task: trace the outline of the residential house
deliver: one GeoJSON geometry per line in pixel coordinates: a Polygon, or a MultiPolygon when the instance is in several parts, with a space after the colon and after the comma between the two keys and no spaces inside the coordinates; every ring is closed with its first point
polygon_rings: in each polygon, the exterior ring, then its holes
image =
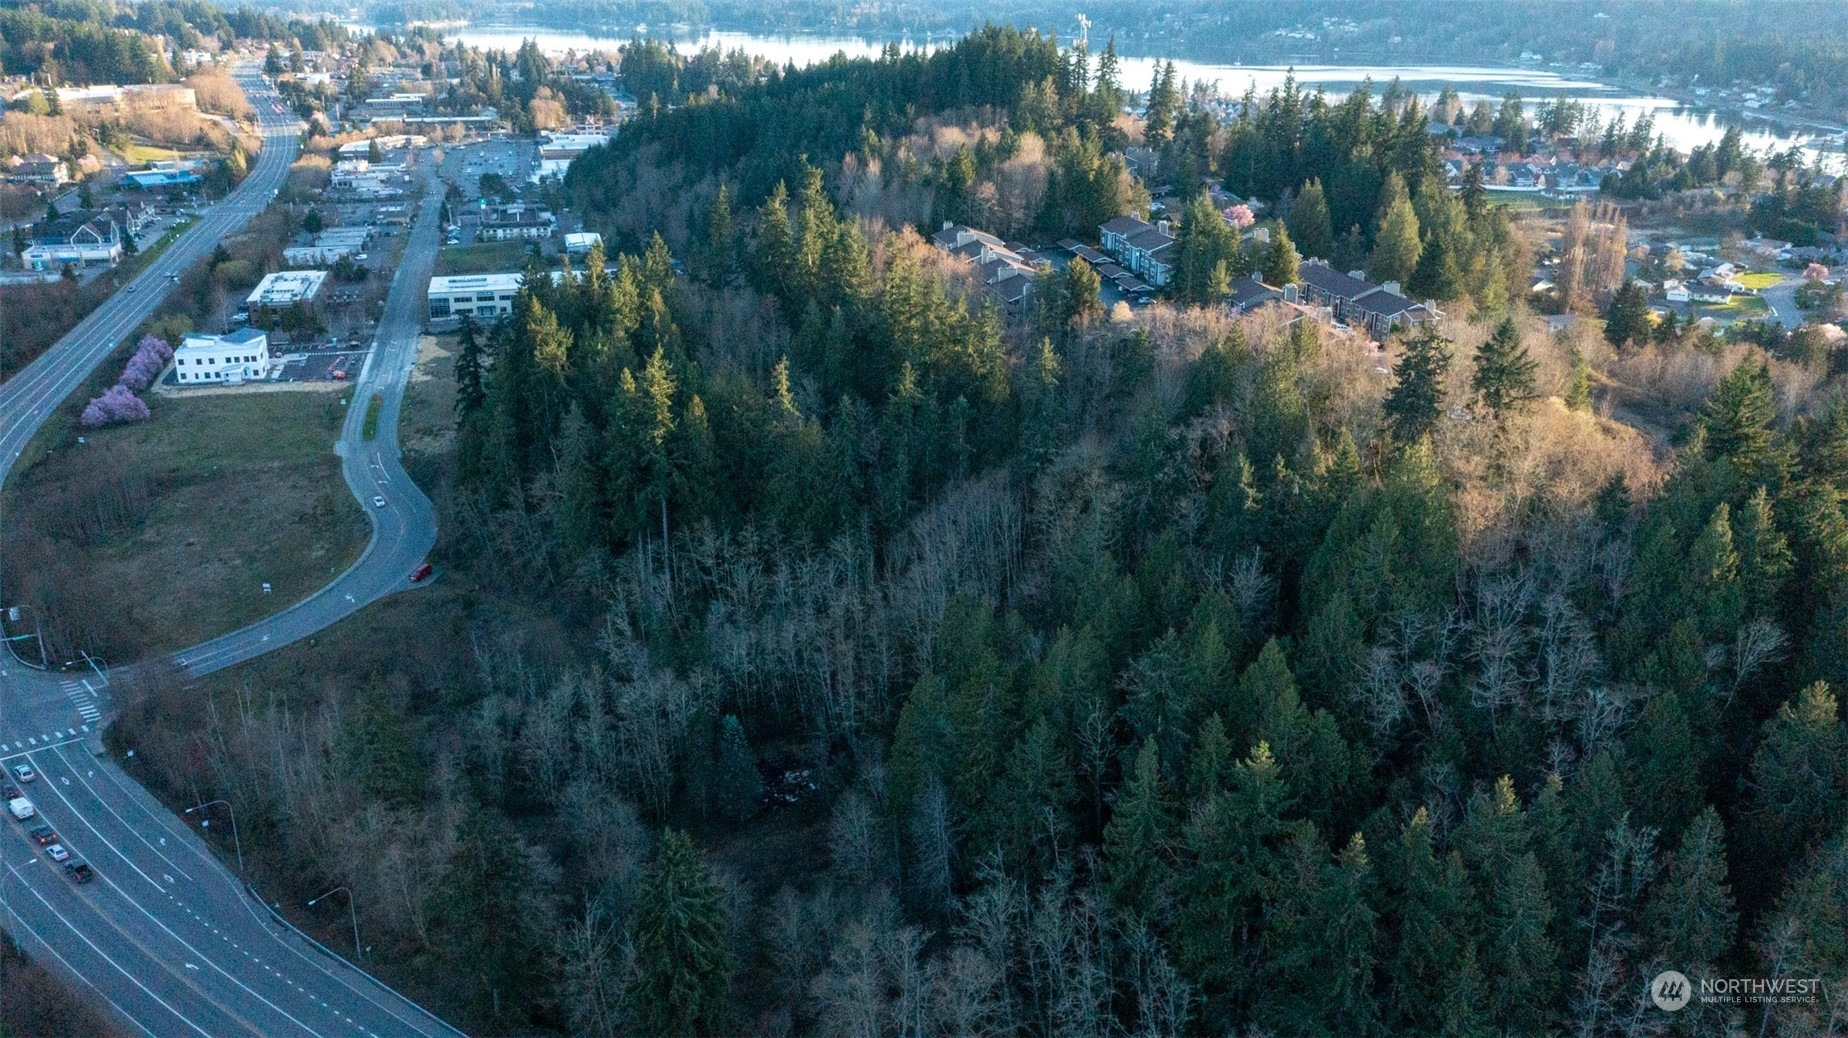
{"type": "Polygon", "coordinates": [[[55,186],[70,182],[72,178],[68,164],[62,159],[49,154],[35,153],[16,157],[8,161],[7,179],[16,182],[42,184],[55,186]]]}
{"type": "Polygon", "coordinates": [[[932,235],[933,244],[951,255],[972,262],[978,278],[993,296],[1005,304],[1017,305],[1030,296],[1037,258],[1030,250],[1017,246],[1011,246],[996,236],[965,226],[945,222],[939,231],[932,235]]]}
{"type": "Polygon", "coordinates": [[[1134,216],[1121,216],[1100,226],[1100,239],[1104,251],[1113,254],[1123,266],[1154,288],[1164,288],[1171,280],[1178,251],[1177,239],[1172,235],[1168,220],[1153,224],[1134,216]]]}
{"type": "Polygon", "coordinates": [[[1264,283],[1250,276],[1244,276],[1230,282],[1227,303],[1235,312],[1243,313],[1248,312],[1265,303],[1276,301],[1283,301],[1287,298],[1284,290],[1264,283]]]}
{"type": "Polygon", "coordinates": [[[1324,261],[1312,259],[1301,263],[1298,273],[1303,301],[1312,305],[1326,307],[1336,319],[1363,326],[1376,337],[1384,337],[1397,328],[1415,326],[1435,319],[1442,314],[1432,302],[1417,303],[1404,297],[1397,282],[1377,285],[1368,282],[1356,272],[1347,274],[1336,271],[1324,261]]]}

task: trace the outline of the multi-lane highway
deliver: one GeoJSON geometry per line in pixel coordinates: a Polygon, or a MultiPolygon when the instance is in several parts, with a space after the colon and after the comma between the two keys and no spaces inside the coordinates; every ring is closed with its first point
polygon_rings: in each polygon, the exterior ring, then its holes
{"type": "MultiPolygon", "coordinates": [[[[459,1032],[277,919],[191,830],[96,749],[108,692],[103,673],[44,674],[0,654],[0,762],[9,781],[22,762],[37,772],[22,788],[40,812],[30,823],[0,822],[0,922],[29,955],[96,996],[131,1033],[153,1035],[453,1036],[459,1032]],[[94,879],[77,884],[26,831],[39,823],[55,828],[61,845],[93,867],[94,879]]],[[[327,588],[270,619],[177,655],[175,661],[195,675],[221,669],[320,630],[384,595],[409,586],[408,573],[435,540],[431,506],[400,466],[396,427],[401,398],[415,355],[423,288],[436,247],[437,206],[424,206],[394,281],[369,365],[355,387],[340,443],[346,481],[372,517],[373,536],[362,558],[327,588]],[[364,402],[375,393],[385,397],[375,440],[363,438],[364,402]]],[[[239,77],[262,118],[265,146],[251,175],[131,283],[138,291],[120,291],[36,361],[0,386],[0,482],[43,422],[156,306],[168,286],[167,275],[194,262],[270,202],[296,152],[299,123],[270,113],[277,99],[254,74],[239,77]]]]}

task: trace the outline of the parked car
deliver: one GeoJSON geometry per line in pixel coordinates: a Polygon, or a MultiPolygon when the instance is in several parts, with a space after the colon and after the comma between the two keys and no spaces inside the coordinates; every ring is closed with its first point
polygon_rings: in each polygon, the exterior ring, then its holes
{"type": "Polygon", "coordinates": [[[52,843],[46,847],[47,854],[56,862],[64,862],[70,859],[70,853],[65,849],[61,843],[52,843]]]}
{"type": "Polygon", "coordinates": [[[16,786],[8,782],[3,788],[0,788],[0,798],[9,801],[23,796],[22,791],[16,786]]]}
{"type": "Polygon", "coordinates": [[[57,842],[59,838],[57,833],[49,826],[41,825],[30,830],[28,835],[41,845],[57,842]]]}
{"type": "Polygon", "coordinates": [[[426,578],[432,571],[432,566],[429,562],[424,562],[414,569],[411,573],[409,579],[413,582],[419,582],[426,578]]]}
{"type": "Polygon", "coordinates": [[[65,863],[64,868],[74,881],[80,884],[89,882],[93,875],[93,871],[87,863],[73,860],[65,863]]]}
{"type": "Polygon", "coordinates": [[[23,783],[30,783],[36,779],[36,773],[32,767],[26,763],[21,763],[13,766],[12,770],[15,776],[23,783]]]}

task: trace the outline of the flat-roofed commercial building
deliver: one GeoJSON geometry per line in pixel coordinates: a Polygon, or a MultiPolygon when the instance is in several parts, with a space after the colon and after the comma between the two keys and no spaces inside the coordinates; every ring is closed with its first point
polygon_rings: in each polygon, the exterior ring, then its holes
{"type": "Polygon", "coordinates": [[[427,294],[429,320],[436,321],[467,315],[479,319],[489,320],[510,314],[523,277],[521,273],[499,273],[493,274],[440,277],[432,277],[427,294]]]}
{"type": "Polygon", "coordinates": [[[265,376],[270,360],[267,334],[260,329],[246,328],[222,336],[190,333],[185,336],[179,349],[175,351],[174,371],[178,382],[184,385],[236,383],[265,376]]]}
{"type": "Polygon", "coordinates": [[[299,303],[305,307],[311,305],[327,279],[327,272],[318,270],[291,270],[274,272],[265,276],[247,297],[247,305],[253,311],[261,307],[280,309],[299,303]]]}

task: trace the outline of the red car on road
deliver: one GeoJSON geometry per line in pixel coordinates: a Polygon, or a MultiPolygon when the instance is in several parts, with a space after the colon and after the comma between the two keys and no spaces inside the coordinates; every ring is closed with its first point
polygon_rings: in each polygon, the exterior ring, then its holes
{"type": "Polygon", "coordinates": [[[426,578],[432,571],[432,566],[429,562],[424,562],[414,569],[411,573],[409,579],[413,582],[419,582],[426,578]]]}

